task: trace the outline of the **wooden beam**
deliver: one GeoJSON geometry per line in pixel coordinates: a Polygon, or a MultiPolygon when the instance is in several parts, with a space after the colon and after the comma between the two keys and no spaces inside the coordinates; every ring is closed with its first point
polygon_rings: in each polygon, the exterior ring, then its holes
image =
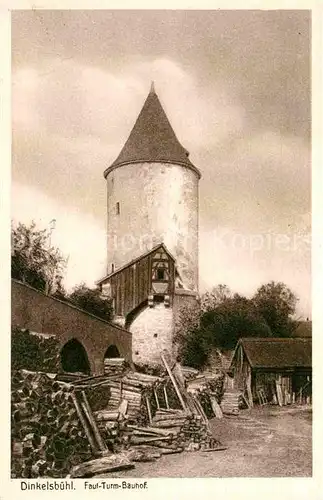
{"type": "Polygon", "coordinates": [[[157,393],[155,386],[153,390],[157,406],[157,409],[160,409],[160,406],[157,393]]]}
{"type": "Polygon", "coordinates": [[[75,407],[79,418],[84,430],[91,447],[94,452],[98,452],[99,451],[97,445],[94,440],[85,417],[83,414],[82,409],[77,398],[75,393],[71,393],[71,397],[73,401],[75,407]]]}
{"type": "Polygon", "coordinates": [[[164,392],[166,407],[166,409],[169,409],[169,404],[167,391],[166,386],[165,384],[163,388],[164,392]]]}
{"type": "Polygon", "coordinates": [[[145,397],[148,414],[149,420],[150,425],[152,425],[152,416],[150,404],[148,396],[146,395],[145,397]]]}
{"type": "Polygon", "coordinates": [[[174,387],[177,395],[182,406],[184,410],[187,410],[187,407],[184,401],[181,393],[175,379],[171,370],[163,354],[161,354],[161,358],[166,369],[174,387]]]}
{"type": "Polygon", "coordinates": [[[84,404],[84,410],[87,417],[92,428],[95,437],[101,451],[105,451],[107,448],[104,442],[92,413],[92,411],[84,391],[82,391],[82,395],[84,404]]]}

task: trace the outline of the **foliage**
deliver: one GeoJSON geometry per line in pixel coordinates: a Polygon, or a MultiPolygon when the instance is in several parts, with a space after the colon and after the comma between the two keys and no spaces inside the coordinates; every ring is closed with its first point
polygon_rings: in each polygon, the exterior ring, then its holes
{"type": "Polygon", "coordinates": [[[212,289],[211,292],[206,291],[201,299],[201,310],[204,312],[214,310],[218,306],[227,300],[227,299],[232,298],[232,293],[230,289],[225,285],[221,284],[212,289]]]}
{"type": "Polygon", "coordinates": [[[12,244],[11,273],[12,277],[30,285],[39,290],[44,292],[51,293],[62,286],[63,273],[66,266],[66,260],[58,249],[50,245],[50,230],[37,230],[35,222],[32,222],[30,226],[20,223],[16,226],[12,225],[11,236],[12,244]]]}
{"type": "Polygon", "coordinates": [[[210,354],[216,348],[227,350],[233,349],[240,337],[264,337],[273,336],[280,337],[291,336],[295,323],[291,317],[294,313],[297,300],[292,291],[285,284],[271,282],[259,288],[253,298],[249,299],[238,294],[232,294],[229,288],[224,285],[220,285],[202,296],[199,306],[195,309],[189,309],[185,307],[179,312],[175,339],[178,345],[179,354],[183,364],[197,368],[204,367],[207,363],[210,354]]]}
{"type": "Polygon", "coordinates": [[[68,301],[80,308],[104,320],[109,321],[112,317],[113,312],[112,301],[106,298],[102,298],[101,291],[97,288],[91,288],[87,287],[84,283],[82,283],[75,287],[72,292],[68,297],[68,301]]]}
{"type": "Polygon", "coordinates": [[[258,312],[265,320],[271,329],[273,336],[280,337],[289,337],[295,328],[295,323],[292,318],[295,313],[297,299],[294,293],[284,284],[280,282],[279,283],[271,282],[260,287],[253,298],[253,301],[258,312]]]}

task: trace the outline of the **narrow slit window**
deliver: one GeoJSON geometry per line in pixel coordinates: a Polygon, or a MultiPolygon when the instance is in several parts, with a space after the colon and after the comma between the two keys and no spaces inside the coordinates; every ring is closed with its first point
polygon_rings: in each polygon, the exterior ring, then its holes
{"type": "Polygon", "coordinates": [[[116,214],[119,215],[120,213],[120,204],[118,201],[116,204],[116,214]]]}

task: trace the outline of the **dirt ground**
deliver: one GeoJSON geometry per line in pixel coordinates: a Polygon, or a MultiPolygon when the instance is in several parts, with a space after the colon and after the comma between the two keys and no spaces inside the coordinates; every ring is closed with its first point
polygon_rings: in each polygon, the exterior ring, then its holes
{"type": "Polygon", "coordinates": [[[228,447],[226,451],[208,452],[185,452],[173,455],[163,456],[155,462],[149,463],[137,463],[135,469],[106,475],[103,477],[129,477],[136,478],[171,477],[279,477],[312,476],[312,408],[290,406],[281,408],[274,406],[266,406],[241,411],[238,417],[230,416],[220,420],[213,418],[210,423],[214,436],[228,447]]]}

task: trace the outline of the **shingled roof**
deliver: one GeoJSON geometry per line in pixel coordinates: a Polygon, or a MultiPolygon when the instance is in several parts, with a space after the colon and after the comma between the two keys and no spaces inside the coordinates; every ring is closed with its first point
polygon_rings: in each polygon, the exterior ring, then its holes
{"type": "MultiPolygon", "coordinates": [[[[235,353],[240,344],[243,348],[246,356],[252,368],[289,368],[304,367],[308,368],[312,366],[312,342],[310,338],[243,338],[238,341],[235,353]]],[[[234,356],[231,367],[233,365],[235,356],[234,356]]]]}
{"type": "Polygon", "coordinates": [[[104,175],[106,177],[110,171],[125,164],[147,162],[154,162],[173,163],[186,166],[194,170],[200,177],[200,173],[196,167],[190,162],[188,151],[181,145],[176,136],[169,121],[152,84],[152,87],[132,130],[129,137],[119,155],[109,168],[105,170],[104,175]]]}
{"type": "Polygon", "coordinates": [[[294,332],[293,333],[293,337],[297,337],[310,338],[312,337],[312,321],[299,321],[297,326],[294,332]]]}

